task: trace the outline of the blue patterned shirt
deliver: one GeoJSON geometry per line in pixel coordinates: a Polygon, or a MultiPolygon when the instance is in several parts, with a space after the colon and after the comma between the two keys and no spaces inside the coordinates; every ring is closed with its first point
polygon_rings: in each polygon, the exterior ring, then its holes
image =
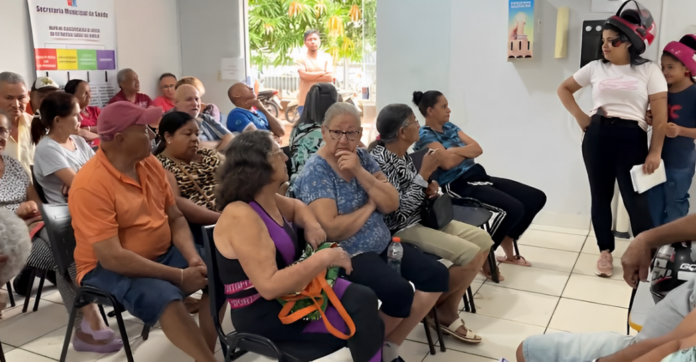
{"type": "MultiPolygon", "coordinates": [[[[438,132],[427,126],[421,127],[419,132],[420,138],[414,146],[414,152],[424,148],[431,143],[438,142],[446,149],[454,147],[462,147],[467,146],[459,137],[460,128],[450,122],[443,124],[443,133],[438,132]]],[[[449,170],[438,169],[433,176],[441,186],[447,185],[460,177],[476,164],[474,159],[465,159],[457,166],[449,170]]]]}
{"type": "MultiPolygon", "coordinates": [[[[370,198],[355,177],[349,183],[339,176],[331,167],[327,161],[316,153],[309,158],[295,182],[295,191],[298,199],[308,205],[316,200],[324,198],[335,200],[339,216],[349,214],[364,206],[370,198]]],[[[368,252],[380,253],[384,251],[391,239],[390,231],[383,219],[383,215],[376,209],[356,234],[345,240],[337,241],[342,248],[352,256],[368,252]]],[[[372,174],[380,171],[379,165],[375,162],[366,150],[358,148],[357,152],[363,168],[372,174]]]]}

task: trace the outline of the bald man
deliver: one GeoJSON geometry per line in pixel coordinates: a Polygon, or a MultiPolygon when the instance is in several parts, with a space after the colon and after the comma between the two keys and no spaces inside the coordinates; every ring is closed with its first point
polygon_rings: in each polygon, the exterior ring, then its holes
{"type": "Polygon", "coordinates": [[[233,132],[241,132],[257,130],[264,130],[271,131],[278,140],[286,134],[282,123],[269,112],[266,109],[254,93],[253,89],[245,84],[240,82],[235,84],[229,88],[228,93],[229,100],[237,107],[231,111],[227,119],[227,128],[233,132]]]}
{"type": "Polygon", "coordinates": [[[200,137],[200,146],[204,148],[215,149],[222,153],[231,141],[233,137],[230,131],[217,122],[210,116],[206,114],[200,113],[201,107],[200,93],[194,86],[187,84],[179,86],[176,90],[174,99],[175,103],[174,111],[178,111],[190,114],[198,123],[201,132],[200,137]]]}

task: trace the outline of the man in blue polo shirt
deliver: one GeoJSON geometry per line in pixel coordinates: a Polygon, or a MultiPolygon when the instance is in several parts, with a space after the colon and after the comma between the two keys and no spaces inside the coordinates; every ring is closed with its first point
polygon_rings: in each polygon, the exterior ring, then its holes
{"type": "Polygon", "coordinates": [[[228,96],[231,101],[236,107],[229,114],[227,120],[227,128],[232,132],[241,132],[257,130],[264,130],[271,131],[276,138],[280,139],[286,134],[283,126],[279,120],[269,113],[255,95],[253,89],[245,84],[240,82],[233,85],[228,91],[228,96]]]}

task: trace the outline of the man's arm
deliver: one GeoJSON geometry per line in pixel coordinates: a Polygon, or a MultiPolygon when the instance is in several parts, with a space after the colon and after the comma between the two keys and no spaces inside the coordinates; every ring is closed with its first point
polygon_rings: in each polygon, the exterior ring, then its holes
{"type": "Polygon", "coordinates": [[[137,277],[146,278],[152,278],[166,280],[176,285],[180,285],[182,278],[182,273],[181,269],[170,267],[145,258],[131,251],[124,249],[121,245],[118,235],[91,245],[100,264],[106,269],[118,274],[133,278],[137,277]]]}
{"type": "Polygon", "coordinates": [[[270,129],[274,135],[280,138],[285,135],[285,131],[282,123],[262,105],[259,101],[256,108],[266,116],[270,129]]]}
{"type": "Polygon", "coordinates": [[[185,258],[189,264],[189,266],[195,266],[204,265],[194,245],[193,238],[190,228],[186,219],[181,211],[177,208],[176,204],[169,206],[166,211],[168,216],[172,237],[172,242],[185,258]]]}

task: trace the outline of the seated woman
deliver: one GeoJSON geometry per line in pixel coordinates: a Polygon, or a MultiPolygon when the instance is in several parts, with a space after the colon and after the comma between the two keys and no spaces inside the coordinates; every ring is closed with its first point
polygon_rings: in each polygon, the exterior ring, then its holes
{"type": "Polygon", "coordinates": [[[67,92],[55,92],[46,97],[40,107],[41,118],[34,118],[31,129],[32,141],[37,144],[34,159],[33,171],[37,182],[42,188],[48,203],[66,203],[68,191],[77,172],[95,153],[83,138],[77,135],[80,129],[80,116],[81,110],[77,98],[67,92]]]}
{"type": "MultiPolygon", "coordinates": [[[[37,205],[41,203],[38,195],[31,183],[30,177],[17,160],[2,154],[10,131],[10,123],[7,115],[0,110],[0,206],[15,212],[22,219],[26,222],[31,231],[36,232],[35,222],[42,219],[37,205]]],[[[73,348],[77,351],[86,351],[104,353],[116,352],[122,348],[122,341],[116,337],[113,331],[105,325],[95,304],[90,304],[78,310],[75,326],[75,334],[73,340],[73,348]]],[[[33,236],[32,251],[27,262],[30,266],[46,270],[52,270],[55,266],[46,229],[42,229],[33,236]]],[[[69,314],[75,297],[75,293],[72,286],[65,282],[65,278],[61,276],[56,278],[56,284],[69,314]]],[[[76,278],[76,271],[74,265],[69,270],[72,278],[76,278]]],[[[44,102],[40,111],[43,112],[44,102]]]]}
{"type": "MultiPolygon", "coordinates": [[[[183,112],[172,112],[165,115],[160,122],[158,133],[162,141],[155,152],[155,154],[167,172],[167,176],[175,196],[178,207],[190,223],[201,225],[207,225],[216,224],[220,215],[216,207],[214,190],[216,185],[215,175],[224,158],[215,150],[203,148],[199,148],[199,137],[200,132],[198,124],[190,114],[183,112]]],[[[200,240],[196,240],[201,244],[200,240]]]]}
{"type": "MultiPolygon", "coordinates": [[[[351,273],[351,257],[340,247],[318,251],[300,263],[296,263],[304,248],[289,223],[303,227],[306,240],[314,247],[326,241],[326,235],[308,207],[304,203],[275,194],[280,185],[287,181],[286,156],[267,131],[249,131],[235,137],[226,152],[226,159],[219,172],[219,187],[215,190],[219,208],[223,210],[214,232],[214,242],[219,252],[215,255],[219,263],[221,280],[225,285],[226,297],[231,309],[232,322],[237,331],[258,334],[277,342],[300,342],[348,347],[354,361],[379,361],[384,334],[384,325],[378,316],[376,295],[369,288],[338,278],[333,288],[355,325],[357,333],[346,341],[337,338],[327,332],[322,321],[298,321],[291,324],[282,324],[278,316],[282,306],[276,299],[301,290],[317,275],[331,266],[338,266],[351,273]]],[[[334,321],[335,311],[330,306],[326,312],[335,327],[343,320],[334,321]]]]}
{"type": "Polygon", "coordinates": [[[160,95],[153,100],[153,106],[157,106],[162,108],[165,113],[175,107],[174,98],[177,79],[175,75],[171,73],[163,73],[159,78],[158,88],[160,95]]]}
{"type": "Polygon", "coordinates": [[[336,103],[327,110],[322,129],[322,133],[325,143],[306,163],[295,184],[298,198],[308,205],[327,234],[329,240],[338,242],[352,257],[353,272],[347,277],[353,282],[370,287],[382,302],[381,315],[385,322],[386,343],[384,350],[384,361],[392,361],[398,358],[398,348],[412,330],[432,308],[442,293],[448,291],[449,274],[444,265],[423,254],[412,245],[403,242],[403,255],[400,269],[401,275],[386,263],[391,234],[382,216],[395,211],[399,208],[399,193],[387,180],[377,164],[365,149],[358,148],[362,129],[359,115],[355,107],[347,103],[336,103]],[[416,289],[415,296],[409,281],[413,283],[416,289]]]}
{"type": "Polygon", "coordinates": [[[426,198],[437,197],[439,186],[436,181],[426,182],[440,165],[442,152],[433,152],[425,155],[419,172],[406,151],[419,139],[419,124],[411,108],[404,104],[391,104],[382,109],[377,118],[376,126],[381,138],[371,145],[371,154],[388,180],[399,191],[400,201],[399,209],[385,216],[385,222],[394,236],[400,237],[403,241],[417,246],[425,252],[436,255],[453,263],[449,270],[449,292],[443,294],[437,302],[438,314],[443,331],[467,343],[480,343],[482,338],[466,328],[463,321],[459,316],[459,305],[469,286],[481,268],[493,243],[489,234],[479,228],[456,221],[452,221],[441,230],[431,229],[421,225],[421,214],[426,198]]]}
{"type": "Polygon", "coordinates": [[[306,99],[304,108],[299,120],[292,129],[289,140],[291,155],[291,167],[289,171],[290,177],[290,191],[295,180],[302,170],[305,163],[311,156],[317,152],[324,142],[321,131],[321,125],[324,119],[326,112],[331,105],[337,103],[338,97],[336,88],[331,83],[319,83],[312,86],[308,92],[306,99]]]}
{"type": "Polygon", "coordinates": [[[91,87],[86,81],[79,79],[74,79],[65,84],[65,92],[73,95],[77,98],[80,109],[80,118],[81,116],[80,128],[78,134],[82,137],[93,147],[99,145],[100,139],[97,130],[97,120],[101,110],[99,107],[91,106],[91,87]]]}
{"type": "Polygon", "coordinates": [[[416,151],[427,147],[443,153],[441,164],[433,176],[448,194],[455,198],[464,199],[474,199],[484,207],[496,213],[496,218],[493,222],[492,238],[496,248],[501,245],[507,256],[498,258],[499,262],[525,266],[532,266],[522,256],[514,254],[513,244],[528,228],[537,214],[546,203],[546,195],[539,190],[512,180],[488,176],[483,168],[473,160],[484,152],[478,143],[450,121],[450,111],[447,100],[440,91],[421,92],[417,91],[413,95],[413,100],[426,120],[426,125],[420,128],[420,140],[413,146],[416,151]]]}
{"type": "MultiPolygon", "coordinates": [[[[188,84],[194,86],[198,90],[200,98],[202,99],[205,93],[205,88],[203,84],[198,78],[189,76],[182,78],[176,82],[175,89],[184,84],[188,84]]],[[[217,123],[222,123],[222,121],[219,109],[215,104],[209,103],[203,103],[201,100],[200,109],[200,113],[210,115],[217,123]]]]}

